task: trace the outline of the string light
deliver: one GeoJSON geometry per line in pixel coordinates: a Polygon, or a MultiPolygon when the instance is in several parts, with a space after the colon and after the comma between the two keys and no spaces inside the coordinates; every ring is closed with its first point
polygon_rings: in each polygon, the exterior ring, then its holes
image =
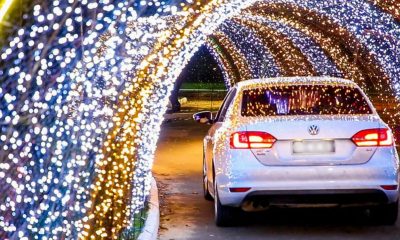
{"type": "Polygon", "coordinates": [[[243,79],[250,79],[252,78],[252,74],[251,74],[249,65],[244,55],[241,51],[240,49],[237,49],[233,42],[223,34],[216,32],[218,33],[212,34],[216,41],[217,41],[223,46],[228,49],[229,49],[230,56],[232,59],[233,65],[239,70],[237,70],[239,74],[238,79],[239,81],[243,79]]]}
{"type": "MultiPolygon", "coordinates": [[[[250,69],[252,74],[252,78],[265,77],[274,77],[279,76],[279,69],[276,64],[275,60],[267,47],[260,40],[254,33],[247,28],[237,24],[233,21],[228,20],[224,22],[224,24],[220,26],[220,32],[225,35],[232,40],[235,44],[237,49],[245,49],[245,51],[242,50],[241,53],[253,64],[250,64],[250,69]]],[[[229,52],[233,51],[231,48],[229,52]]]]}
{"type": "MultiPolygon", "coordinates": [[[[136,214],[143,209],[150,189],[151,171],[161,123],[175,81],[186,64],[201,45],[206,44],[218,61],[228,86],[241,80],[257,76],[312,75],[328,74],[348,78],[358,83],[370,92],[377,89],[381,94],[373,98],[384,116],[390,116],[389,122],[392,126],[399,123],[399,114],[386,106],[397,106],[400,94],[398,49],[400,36],[397,5],[386,4],[382,1],[340,0],[335,2],[315,0],[302,1],[290,0],[232,0],[178,1],[174,4],[156,0],[139,1],[117,0],[104,1],[90,0],[77,1],[53,0],[46,6],[34,5],[32,25],[19,30],[0,54],[3,67],[0,73],[0,132],[1,148],[0,179],[3,184],[0,199],[0,238],[41,239],[116,239],[130,234],[136,214]]],[[[239,124],[233,119],[229,119],[231,128],[239,124]]],[[[218,136],[223,137],[228,129],[221,129],[218,136]]],[[[217,152],[225,146],[217,146],[217,152]]]]}
{"type": "Polygon", "coordinates": [[[226,58],[226,56],[221,52],[219,47],[208,40],[205,45],[209,52],[210,52],[214,59],[217,63],[219,67],[222,71],[224,82],[227,89],[231,88],[231,83],[236,81],[231,80],[235,78],[232,73],[233,72],[230,66],[231,64],[226,58]]]}
{"type": "Polygon", "coordinates": [[[4,0],[0,9],[0,22],[2,22],[4,17],[8,11],[9,9],[12,5],[14,1],[15,0],[5,0],[5,2],[4,0]]]}
{"type": "MultiPolygon", "coordinates": [[[[267,25],[275,31],[283,34],[293,42],[294,46],[300,50],[306,56],[308,60],[314,67],[314,69],[318,75],[335,76],[341,76],[341,74],[334,63],[328,58],[320,47],[313,39],[299,31],[289,26],[278,21],[274,21],[264,18],[259,18],[252,16],[243,16],[242,18],[262,23],[263,25],[267,25]]],[[[228,28],[224,33],[236,38],[238,42],[243,42],[242,46],[245,44],[253,44],[255,42],[259,42],[254,32],[250,31],[248,27],[240,25],[234,21],[226,21],[226,23],[221,27],[228,28]],[[251,39],[247,39],[248,35],[253,37],[251,39]]],[[[260,59],[255,60],[257,64],[252,64],[253,67],[262,66],[263,61],[265,61],[265,57],[261,57],[260,59]]],[[[255,49],[250,47],[246,48],[249,51],[256,52],[251,55],[256,55],[258,50],[263,48],[262,44],[261,46],[255,49]]],[[[262,75],[256,74],[255,78],[264,76],[262,75]]],[[[278,76],[277,75],[266,75],[272,77],[278,76]]],[[[273,69],[273,66],[269,66],[268,69],[273,69]]],[[[270,54],[266,56],[270,56],[270,54]]]]}

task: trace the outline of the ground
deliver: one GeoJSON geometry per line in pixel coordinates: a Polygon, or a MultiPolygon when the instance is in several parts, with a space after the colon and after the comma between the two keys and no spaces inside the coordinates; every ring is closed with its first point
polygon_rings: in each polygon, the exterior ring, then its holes
{"type": "Polygon", "coordinates": [[[318,209],[296,209],[278,210],[260,213],[244,214],[238,226],[227,228],[217,228],[214,223],[213,203],[205,200],[202,195],[201,177],[202,165],[202,139],[210,126],[195,123],[191,118],[191,114],[177,114],[168,117],[168,121],[163,124],[154,166],[154,173],[160,189],[161,217],[160,240],[196,239],[200,240],[211,239],[271,239],[275,240],[286,239],[290,240],[303,239],[380,239],[400,239],[400,221],[394,226],[379,226],[371,224],[366,213],[354,210],[318,209]]]}

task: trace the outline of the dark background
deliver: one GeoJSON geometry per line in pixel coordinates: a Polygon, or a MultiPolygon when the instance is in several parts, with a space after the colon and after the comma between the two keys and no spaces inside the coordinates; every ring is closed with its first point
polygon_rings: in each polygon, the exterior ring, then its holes
{"type": "Polygon", "coordinates": [[[222,73],[217,63],[214,58],[205,46],[202,46],[198,51],[192,58],[180,75],[177,80],[178,83],[222,83],[224,82],[222,73]]]}

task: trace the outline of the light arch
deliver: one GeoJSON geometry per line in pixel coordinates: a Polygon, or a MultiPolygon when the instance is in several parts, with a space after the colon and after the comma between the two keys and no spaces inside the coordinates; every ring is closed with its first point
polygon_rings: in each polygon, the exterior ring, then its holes
{"type": "MultiPolygon", "coordinates": [[[[317,3],[320,1],[305,1],[301,3],[297,1],[261,1],[249,0],[245,1],[210,1],[197,12],[201,14],[185,15],[181,18],[182,24],[158,40],[151,52],[141,62],[134,78],[135,88],[127,88],[122,95],[133,99],[118,117],[120,121],[124,119],[130,122],[130,127],[137,130],[124,133],[131,140],[129,152],[119,154],[136,159],[133,185],[131,189],[132,194],[131,205],[126,204],[126,208],[130,209],[130,214],[118,217],[125,220],[120,226],[128,223],[133,212],[141,207],[149,190],[150,174],[157,138],[162,117],[167,105],[167,97],[173,86],[173,82],[199,46],[207,42],[207,36],[211,36],[225,20],[239,16],[258,4],[278,4],[295,9],[311,9],[318,14],[332,16],[336,12],[332,11],[328,13],[320,9],[329,6],[329,3],[317,3]],[[146,186],[142,192],[138,191],[144,185],[146,186]],[[128,110],[133,108],[137,110],[134,113],[128,110]]],[[[392,67],[380,67],[389,75],[391,87],[396,90],[394,95],[398,98],[397,89],[399,88],[397,70],[392,67]]],[[[370,13],[374,16],[384,16],[385,20],[391,24],[393,28],[398,29],[398,24],[388,14],[375,9],[370,13]]],[[[360,32],[356,30],[353,34],[362,40],[364,44],[369,46],[369,50],[377,50],[379,46],[370,47],[372,40],[368,38],[362,39],[360,32]]],[[[357,4],[371,4],[365,1],[355,0],[341,2],[352,9],[357,4]]],[[[346,24],[345,13],[337,16],[343,18],[333,22],[343,27],[349,25],[351,30],[354,25],[346,24]]],[[[381,53],[375,56],[381,63],[387,62],[381,53]]],[[[357,12],[356,17],[361,18],[365,12],[357,12]]],[[[98,213],[98,217],[94,219],[100,219],[105,213],[98,213]]],[[[102,226],[106,232],[110,232],[106,226],[102,226]]],[[[393,43],[387,43],[390,47],[394,49],[393,43]]],[[[107,205],[106,197],[102,200],[107,205]]],[[[96,220],[93,230],[97,228],[96,220]]],[[[392,51],[389,56],[395,56],[392,51]]]]}
{"type": "MultiPolygon", "coordinates": [[[[41,96],[40,107],[36,103],[36,95],[31,100],[29,94],[22,95],[29,103],[14,106],[19,110],[29,106],[38,111],[53,107],[51,120],[39,113],[26,116],[44,117],[29,125],[29,120],[22,114],[25,133],[34,132],[34,139],[40,147],[32,145],[29,138],[12,136],[14,128],[11,123],[7,128],[6,145],[12,147],[15,140],[38,156],[9,154],[11,150],[0,154],[24,167],[31,161],[37,161],[25,174],[32,174],[35,181],[22,181],[18,187],[35,183],[39,187],[22,190],[12,186],[19,179],[13,171],[6,171],[5,176],[16,181],[6,184],[15,199],[11,199],[18,209],[14,211],[11,206],[6,209],[7,221],[0,219],[0,224],[15,224],[0,234],[4,238],[15,238],[18,231],[27,232],[28,236],[43,237],[62,236],[66,238],[116,238],[121,231],[130,226],[135,217],[134,213],[142,208],[149,191],[152,164],[161,121],[175,80],[191,57],[202,44],[208,43],[220,59],[226,76],[232,83],[241,79],[228,71],[239,72],[237,61],[244,59],[251,64],[251,58],[228,51],[226,46],[212,41],[212,37],[226,21],[233,21],[248,31],[252,25],[255,38],[268,38],[258,31],[260,24],[265,26],[272,37],[285,36],[285,41],[299,57],[312,63],[306,56],[303,43],[294,41],[294,34],[283,34],[273,28],[271,22],[278,22],[312,39],[342,72],[350,65],[355,46],[360,46],[360,56],[371,59],[370,65],[376,65],[376,71],[363,70],[359,63],[349,68],[347,77],[357,81],[359,75],[362,83],[365,75],[381,75],[386,82],[378,79],[373,82],[382,85],[381,89],[387,88],[391,97],[399,98],[398,54],[399,28],[399,11],[395,4],[388,6],[387,1],[375,0],[326,1],[316,0],[202,0],[200,5],[189,6],[171,16],[133,17],[134,21],[126,24],[119,14],[129,7],[130,1],[121,0],[114,6],[109,6],[109,1],[90,1],[104,7],[103,13],[114,7],[113,16],[105,16],[95,25],[85,28],[91,34],[70,36],[65,28],[57,35],[69,44],[61,53],[56,53],[62,45],[47,48],[32,62],[17,49],[24,42],[39,42],[58,33],[52,31],[49,22],[37,21],[30,32],[23,31],[10,42],[10,47],[1,56],[2,60],[10,60],[11,67],[8,72],[0,71],[2,80],[7,77],[2,91],[9,91],[5,103],[19,103],[14,99],[20,88],[49,94],[49,100],[41,96]],[[47,192],[36,195],[35,191],[48,190],[50,201],[28,201],[30,196],[44,196],[47,192]],[[49,67],[48,62],[59,64],[61,69],[56,75],[47,74],[42,67],[49,67]],[[50,174],[56,174],[58,184],[41,180],[43,176],[54,181],[50,174]],[[47,126],[54,133],[46,134],[47,129],[39,132],[41,126],[47,126]],[[18,203],[17,197],[25,197],[28,202],[18,203]],[[70,201],[75,207],[66,206],[62,201],[70,201]],[[56,211],[42,211],[42,205],[56,211]],[[44,229],[53,229],[52,233],[40,233],[44,229]],[[33,80],[25,74],[36,74],[33,80]],[[104,26],[110,26],[106,35],[104,26]],[[316,20],[321,20],[321,24],[313,24],[316,20]],[[324,22],[328,28],[320,29],[324,22]],[[50,57],[60,58],[51,62],[50,57]],[[29,87],[38,83],[41,87],[29,87]],[[11,219],[15,213],[18,220],[11,219]],[[10,59],[14,52],[18,56],[10,59]],[[332,46],[337,39],[340,43],[332,46]],[[49,141],[49,136],[56,140],[49,141]]],[[[59,19],[71,18],[76,25],[71,27],[82,27],[82,16],[79,11],[72,11],[59,19]]],[[[72,9],[78,5],[87,12],[92,13],[98,11],[88,6],[87,1],[73,1],[72,9]]],[[[271,58],[270,68],[283,63],[279,58],[271,58]]],[[[50,9],[35,10],[36,19],[50,9]]],[[[231,37],[232,42],[240,49],[242,45],[231,37]]],[[[55,44],[59,39],[55,36],[50,43],[55,44]]],[[[385,101],[389,95],[382,94],[381,100],[385,101]]],[[[8,111],[10,119],[16,111],[8,111]]],[[[278,76],[281,69],[275,68],[278,76]]]]}

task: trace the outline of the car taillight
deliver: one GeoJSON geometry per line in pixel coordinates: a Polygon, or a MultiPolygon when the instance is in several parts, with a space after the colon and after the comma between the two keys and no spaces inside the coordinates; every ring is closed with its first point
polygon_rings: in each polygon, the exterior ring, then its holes
{"type": "Polygon", "coordinates": [[[245,187],[247,188],[229,188],[230,192],[235,193],[241,193],[249,191],[251,188],[245,187]]]}
{"type": "Polygon", "coordinates": [[[392,146],[393,144],[393,138],[391,134],[389,129],[369,129],[367,130],[363,130],[359,132],[352,137],[352,141],[358,146],[360,147],[377,146],[392,146]]]}
{"type": "Polygon", "coordinates": [[[385,190],[397,190],[398,186],[396,185],[381,185],[381,189],[382,188],[385,190]]]}
{"type": "Polygon", "coordinates": [[[231,148],[238,149],[254,149],[267,148],[271,148],[276,141],[276,138],[274,137],[270,134],[265,132],[251,131],[244,131],[240,132],[236,132],[232,134],[230,140],[230,144],[231,148]]]}

